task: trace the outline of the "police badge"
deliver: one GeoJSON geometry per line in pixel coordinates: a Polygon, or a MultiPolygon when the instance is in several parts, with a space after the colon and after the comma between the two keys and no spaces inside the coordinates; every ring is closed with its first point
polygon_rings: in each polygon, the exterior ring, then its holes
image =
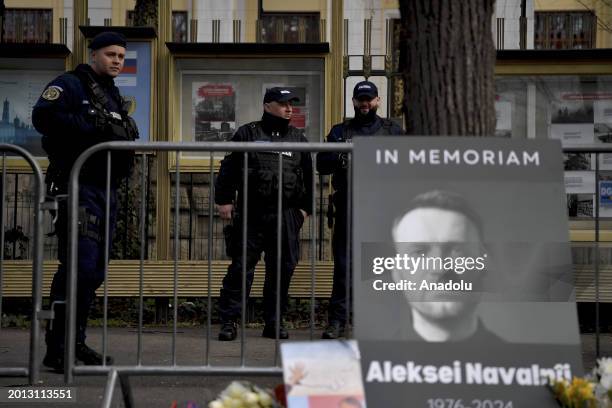
{"type": "Polygon", "coordinates": [[[56,100],[59,98],[60,94],[63,90],[63,89],[57,86],[49,86],[42,94],[43,99],[51,101],[56,100]]]}

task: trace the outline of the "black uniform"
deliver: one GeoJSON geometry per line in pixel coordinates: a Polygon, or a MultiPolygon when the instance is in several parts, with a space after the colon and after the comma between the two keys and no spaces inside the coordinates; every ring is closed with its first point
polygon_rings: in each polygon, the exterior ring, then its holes
{"type": "MultiPolygon", "coordinates": [[[[124,102],[111,77],[97,75],[89,65],[81,64],[73,71],[63,74],[50,82],[33,109],[32,120],[35,127],[42,135],[42,144],[49,157],[49,166],[46,177],[47,188],[50,195],[66,194],[70,171],[77,157],[86,149],[98,143],[115,140],[133,140],[138,137],[135,122],[128,116],[124,102]]],[[[79,214],[77,316],[77,357],[87,363],[95,363],[96,359],[90,359],[82,353],[93,352],[84,346],[86,325],[90,307],[95,297],[95,291],[104,281],[104,219],[106,196],[106,151],[92,156],[82,168],[79,189],[79,214]]],[[[66,286],[68,238],[67,203],[62,200],[59,205],[55,230],[57,234],[59,267],[53,279],[50,296],[52,301],[64,300],[66,286]]],[[[60,369],[63,362],[65,307],[58,304],[52,329],[48,326],[46,335],[47,355],[44,361],[46,365],[60,369]]],[[[112,167],[109,226],[111,237],[115,225],[116,203],[116,187],[120,180],[129,174],[133,160],[133,153],[112,153],[112,167]]]]}
{"type": "MultiPolygon", "coordinates": [[[[247,272],[247,299],[253,282],[254,269],[264,251],[266,268],[264,291],[264,317],[267,327],[272,327],[276,321],[276,270],[278,181],[278,153],[270,152],[248,153],[248,183],[247,254],[246,266],[247,272]]],[[[281,318],[287,307],[289,284],[299,256],[299,232],[304,221],[300,208],[309,214],[311,207],[312,162],[310,153],[294,152],[283,152],[282,244],[281,259],[281,318]]],[[[232,237],[226,242],[232,262],[223,281],[220,302],[220,315],[223,323],[234,322],[240,317],[241,310],[242,266],[242,216],[245,212],[242,195],[243,177],[243,153],[231,153],[224,158],[216,183],[215,201],[219,206],[236,202],[232,237]]],[[[264,112],[261,121],[250,123],[239,128],[232,140],[240,142],[246,141],[259,143],[274,142],[307,142],[301,131],[288,125],[288,121],[264,112]]]]}
{"type": "MultiPolygon", "coordinates": [[[[317,155],[317,169],[320,174],[332,174],[332,185],[335,191],[331,199],[334,209],[334,226],[332,240],[332,247],[334,259],[334,266],[333,285],[328,314],[329,323],[335,323],[343,327],[346,322],[347,311],[346,298],[347,266],[349,261],[347,251],[347,221],[348,217],[347,210],[347,171],[345,155],[333,152],[322,152],[317,155]]],[[[371,115],[372,119],[368,117],[357,119],[352,119],[333,126],[327,137],[327,142],[350,142],[354,136],[395,135],[400,135],[404,133],[400,126],[388,119],[383,119],[376,115],[371,115]]]]}

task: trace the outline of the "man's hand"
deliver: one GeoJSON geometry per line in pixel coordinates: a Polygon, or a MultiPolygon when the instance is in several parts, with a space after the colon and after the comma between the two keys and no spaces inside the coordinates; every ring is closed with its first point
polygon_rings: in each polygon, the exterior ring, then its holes
{"type": "Polygon", "coordinates": [[[217,205],[217,209],[221,218],[222,219],[226,220],[230,220],[232,218],[233,208],[233,204],[227,204],[223,205],[217,205]]]}

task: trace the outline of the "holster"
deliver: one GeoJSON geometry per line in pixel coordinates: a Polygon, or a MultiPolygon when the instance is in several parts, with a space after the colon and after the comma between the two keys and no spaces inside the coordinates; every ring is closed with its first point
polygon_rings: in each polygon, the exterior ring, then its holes
{"type": "MultiPolygon", "coordinates": [[[[52,162],[48,167],[45,177],[46,195],[47,199],[53,199],[57,201],[62,195],[65,200],[67,194],[68,188],[66,178],[56,166],[52,162]]],[[[51,208],[50,213],[54,220],[56,219],[57,212],[51,208]]]]}
{"type": "Polygon", "coordinates": [[[98,243],[102,241],[102,237],[100,233],[101,227],[101,221],[99,217],[92,213],[88,211],[87,207],[79,207],[78,212],[78,224],[79,236],[88,238],[92,239],[98,243]]]}
{"type": "Polygon", "coordinates": [[[333,194],[328,195],[328,205],[326,214],[327,220],[327,224],[328,228],[333,229],[335,212],[334,211],[333,194]]]}

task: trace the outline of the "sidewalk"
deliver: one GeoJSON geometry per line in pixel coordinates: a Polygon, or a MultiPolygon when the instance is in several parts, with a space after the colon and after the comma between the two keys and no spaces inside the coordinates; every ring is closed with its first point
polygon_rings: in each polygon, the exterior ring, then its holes
{"type": "MultiPolygon", "coordinates": [[[[226,377],[156,377],[130,377],[136,407],[170,407],[175,400],[179,403],[178,407],[185,407],[188,401],[194,401],[202,408],[234,379],[226,377]]],[[[177,332],[176,349],[177,365],[203,365],[205,360],[206,335],[205,328],[179,328],[177,332]]],[[[172,365],[172,328],[145,329],[143,333],[143,365],[172,365]]],[[[0,366],[26,365],[29,343],[29,332],[25,330],[3,329],[0,333],[0,366]]],[[[110,328],[108,332],[108,354],[113,356],[117,365],[136,365],[137,353],[137,330],[133,328],[110,328]]],[[[274,364],[274,340],[260,337],[262,329],[246,329],[247,346],[245,350],[246,364],[256,366],[270,366],[274,364]]],[[[76,407],[99,407],[102,400],[106,377],[80,377],[75,377],[75,384],[77,388],[77,404],[46,404],[43,406],[76,407]]],[[[212,330],[210,346],[210,365],[240,365],[240,336],[234,342],[221,342],[216,339],[219,327],[215,325],[212,330]]],[[[63,375],[53,373],[42,366],[41,373],[41,387],[63,386],[63,375]]],[[[96,350],[101,351],[102,332],[101,328],[89,328],[87,343],[96,350]]],[[[27,386],[27,378],[0,378],[0,386],[27,386]]],[[[282,382],[281,376],[277,378],[265,378],[251,379],[261,386],[271,388],[282,382]]],[[[309,340],[310,334],[308,329],[290,330],[290,340],[309,340]]],[[[113,406],[124,406],[120,402],[120,391],[117,386],[113,406]]],[[[0,407],[11,406],[23,408],[30,404],[12,404],[0,403],[0,407]]],[[[45,347],[41,341],[41,360],[44,355],[45,347]]],[[[321,330],[315,332],[315,339],[320,339],[321,330]]]]}
{"type": "MultiPolygon", "coordinates": [[[[212,377],[130,377],[136,407],[160,407],[169,408],[175,400],[179,403],[178,407],[185,407],[188,401],[195,402],[203,408],[234,378],[212,376],[212,377]]],[[[204,363],[206,342],[205,328],[180,328],[177,333],[176,352],[178,365],[195,365],[204,363]]],[[[171,365],[172,330],[165,328],[144,329],[143,340],[143,365],[171,365]]],[[[49,406],[68,407],[100,407],[107,377],[80,377],[75,377],[75,385],[77,389],[77,404],[0,404],[3,407],[49,406]]],[[[0,366],[23,365],[27,359],[29,332],[24,330],[4,329],[0,332],[0,366]]],[[[136,365],[137,331],[133,328],[113,328],[108,331],[109,336],[108,351],[115,359],[115,364],[126,365],[136,365]]],[[[274,356],[274,341],[260,337],[261,329],[247,329],[246,364],[257,366],[272,365],[274,356]]],[[[215,338],[219,327],[214,325],[210,345],[210,364],[215,365],[240,365],[240,336],[235,342],[220,342],[215,338]]],[[[585,368],[589,369],[593,367],[595,360],[595,335],[585,333],[582,337],[582,352],[585,368]]],[[[41,385],[46,387],[63,385],[63,375],[55,374],[43,368],[41,372],[41,385]]],[[[600,337],[601,356],[612,356],[612,334],[605,334],[600,337]]],[[[98,328],[89,329],[88,344],[100,351],[102,330],[98,328]]],[[[28,380],[24,378],[0,378],[0,387],[25,386],[28,380]]],[[[260,386],[271,388],[283,381],[279,377],[252,379],[260,386]]],[[[308,340],[310,335],[308,329],[289,330],[291,340],[308,340]]],[[[116,387],[113,406],[121,407],[120,392],[116,387]]],[[[315,331],[314,339],[320,338],[321,331],[315,331]]],[[[41,359],[44,354],[44,347],[41,342],[41,359]]]]}

